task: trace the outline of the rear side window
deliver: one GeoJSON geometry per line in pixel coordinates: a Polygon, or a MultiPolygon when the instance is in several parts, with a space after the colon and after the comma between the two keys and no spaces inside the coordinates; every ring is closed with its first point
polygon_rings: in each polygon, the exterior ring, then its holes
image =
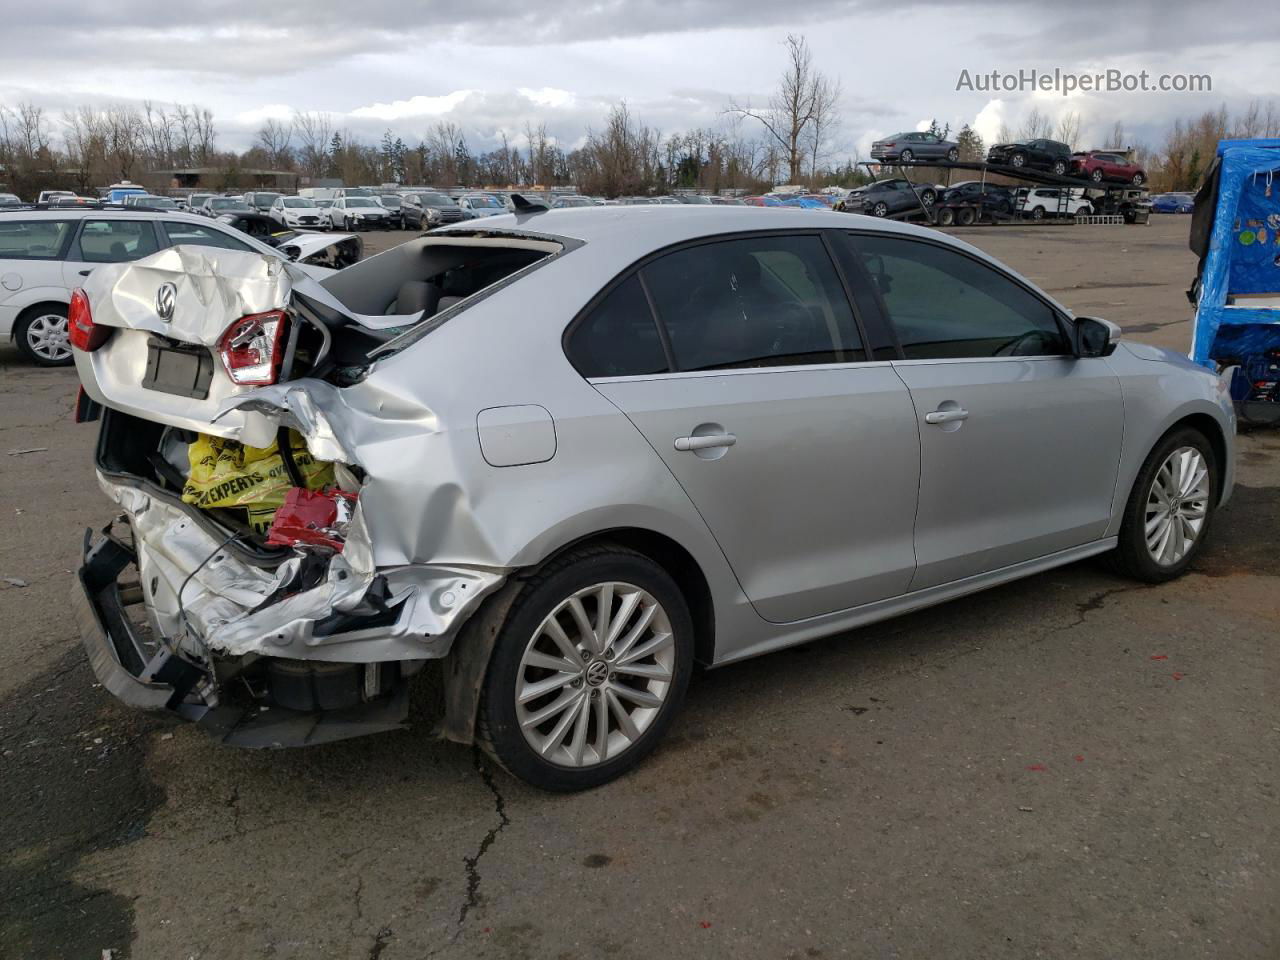
{"type": "Polygon", "coordinates": [[[252,252],[254,248],[222,231],[201,225],[179,222],[165,221],[164,227],[170,243],[174,245],[200,245],[252,252]]]}
{"type": "Polygon", "coordinates": [[[721,241],[687,248],[670,254],[644,267],[642,273],[660,320],[668,333],[676,369],[683,371],[833,363],[865,360],[865,353],[848,300],[822,240],[815,236],[769,236],[721,241]]]}
{"type": "Polygon", "coordinates": [[[80,261],[95,263],[113,263],[133,261],[154,253],[158,250],[154,226],[150,221],[128,220],[85,220],[79,237],[80,261]]]}
{"type": "Polygon", "coordinates": [[[1061,355],[1069,353],[1068,345],[1050,306],[1009,278],[963,254],[927,242],[876,236],[862,236],[853,238],[860,260],[880,295],[907,359],[934,359],[1061,355]]]}
{"type": "Polygon", "coordinates": [[[0,221],[0,259],[54,260],[61,256],[71,231],[70,221],[42,220],[13,220],[6,218],[0,221]]]}
{"type": "Polygon", "coordinates": [[[668,366],[658,331],[637,273],[618,285],[583,318],[570,333],[566,347],[568,358],[577,371],[584,377],[634,376],[667,372],[668,366]]]}

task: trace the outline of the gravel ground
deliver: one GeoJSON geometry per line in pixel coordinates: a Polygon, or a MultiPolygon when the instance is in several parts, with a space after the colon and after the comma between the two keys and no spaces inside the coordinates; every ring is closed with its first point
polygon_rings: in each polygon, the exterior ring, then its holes
{"type": "MultiPolygon", "coordinates": [[[[0,956],[18,958],[228,958],[619,957],[1276,958],[1280,953],[1280,812],[1276,799],[1280,727],[1275,672],[1268,665],[1280,618],[1280,433],[1241,436],[1238,487],[1192,574],[1156,588],[1117,580],[1093,563],[1078,564],[938,608],[698,677],[672,736],[640,770],[603,790],[567,797],[536,794],[456,746],[431,740],[429,696],[415,707],[414,730],[303,751],[253,754],[216,746],[195,729],[133,714],[96,687],[76,639],[66,599],[82,533],[111,515],[91,476],[92,427],[71,424],[72,372],[29,368],[8,345],[0,347],[0,517],[0,611],[0,956]]],[[[1013,227],[957,231],[1036,280],[1077,311],[1111,317],[1134,339],[1187,349],[1190,312],[1181,294],[1195,267],[1184,242],[1189,218],[1157,217],[1149,227],[1013,227]]],[[[369,234],[370,252],[413,235],[369,234]]]]}

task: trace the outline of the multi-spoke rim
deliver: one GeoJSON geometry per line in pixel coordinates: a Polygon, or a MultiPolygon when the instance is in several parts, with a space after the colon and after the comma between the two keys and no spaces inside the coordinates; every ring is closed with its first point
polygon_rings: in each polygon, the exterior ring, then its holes
{"type": "Polygon", "coordinates": [[[1157,471],[1146,504],[1144,533],[1149,554],[1161,566],[1172,566],[1181,561],[1189,552],[1200,537],[1207,515],[1209,499],[1209,472],[1204,456],[1195,447],[1183,446],[1172,452],[1157,471]]]}
{"type": "Polygon", "coordinates": [[[676,650],[669,618],[660,603],[647,591],[628,583],[613,581],[590,586],[565,599],[545,618],[527,644],[519,668],[515,692],[517,721],[527,742],[542,758],[561,767],[589,767],[615,758],[635,744],[658,715],[672,685],[676,663],[676,650]]]}
{"type": "Polygon", "coordinates": [[[26,339],[32,351],[43,359],[51,361],[62,361],[72,356],[68,337],[67,318],[57,314],[45,314],[37,317],[27,326],[26,339]]]}

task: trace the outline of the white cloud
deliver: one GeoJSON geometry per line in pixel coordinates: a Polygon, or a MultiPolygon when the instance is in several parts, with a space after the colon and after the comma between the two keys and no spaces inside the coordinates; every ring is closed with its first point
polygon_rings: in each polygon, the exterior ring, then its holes
{"type": "Polygon", "coordinates": [[[997,98],[988,101],[976,116],[971,125],[988,145],[997,142],[1001,128],[1008,123],[1008,105],[1004,100],[997,98]]]}
{"type": "Polygon", "coordinates": [[[539,106],[555,108],[570,107],[574,105],[576,101],[575,95],[569,91],[552,87],[544,87],[537,89],[521,87],[516,91],[539,106]]]}
{"type": "Polygon", "coordinates": [[[463,89],[439,96],[418,95],[405,100],[397,100],[390,103],[377,103],[352,110],[350,116],[357,118],[369,118],[389,121],[410,118],[440,116],[451,112],[476,91],[463,89]]]}
{"type": "Polygon", "coordinates": [[[291,119],[294,113],[293,108],[285,104],[267,104],[256,108],[241,112],[235,115],[236,122],[247,126],[260,125],[270,119],[286,121],[291,119]]]}

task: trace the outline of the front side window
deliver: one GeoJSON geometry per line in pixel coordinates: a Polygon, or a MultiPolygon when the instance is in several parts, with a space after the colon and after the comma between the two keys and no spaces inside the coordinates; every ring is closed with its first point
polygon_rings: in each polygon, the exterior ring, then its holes
{"type": "Polygon", "coordinates": [[[164,228],[172,245],[197,245],[245,251],[253,251],[252,247],[220,230],[198,224],[165,221],[164,228]]]}
{"type": "Polygon", "coordinates": [[[616,286],[571,331],[566,343],[566,349],[570,362],[583,377],[633,376],[667,372],[668,366],[658,330],[637,273],[616,286]]]}
{"type": "Polygon", "coordinates": [[[853,237],[858,257],[880,295],[907,359],[934,359],[1062,355],[1071,352],[1050,306],[1008,277],[962,253],[923,241],[876,236],[853,237]]]}
{"type": "Polygon", "coordinates": [[[153,224],[148,221],[131,220],[125,221],[99,220],[85,220],[79,240],[81,261],[96,263],[113,263],[133,261],[157,251],[158,247],[153,224]]]}
{"type": "Polygon", "coordinates": [[[70,232],[71,222],[63,220],[12,220],[6,218],[0,222],[0,259],[52,260],[60,257],[70,232]]]}
{"type": "Polygon", "coordinates": [[[669,338],[676,370],[687,371],[864,361],[865,355],[852,312],[822,239],[815,236],[768,236],[706,243],[672,253],[645,266],[641,272],[669,338]]]}

